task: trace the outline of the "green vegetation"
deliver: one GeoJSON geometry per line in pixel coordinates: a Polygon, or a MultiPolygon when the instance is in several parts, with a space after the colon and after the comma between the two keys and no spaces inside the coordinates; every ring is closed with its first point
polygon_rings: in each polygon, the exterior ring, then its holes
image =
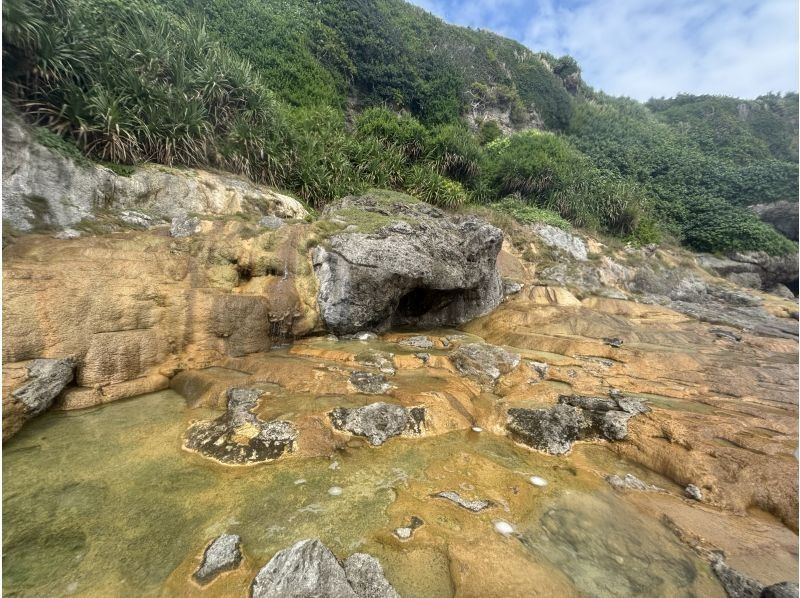
{"type": "Polygon", "coordinates": [[[401,0],[129,0],[7,0],[3,5],[3,93],[37,128],[37,138],[45,145],[77,159],[86,156],[126,175],[136,163],[155,162],[169,166],[214,167],[244,174],[254,180],[289,190],[317,209],[335,198],[377,187],[408,192],[425,201],[451,210],[467,204],[490,204],[522,223],[541,222],[592,228],[641,244],[656,242],[664,235],[702,251],[762,250],[777,254],[797,249],[746,209],[751,204],[786,199],[797,201],[797,94],[769,95],[750,101],[714,96],[681,96],[641,103],[597,93],[583,83],[575,59],[532,52],[520,44],[488,32],[455,27],[401,0]],[[465,116],[475,116],[473,131],[465,116]],[[529,129],[542,122],[546,131],[529,129]],[[510,125],[519,131],[504,136],[510,125]]]}

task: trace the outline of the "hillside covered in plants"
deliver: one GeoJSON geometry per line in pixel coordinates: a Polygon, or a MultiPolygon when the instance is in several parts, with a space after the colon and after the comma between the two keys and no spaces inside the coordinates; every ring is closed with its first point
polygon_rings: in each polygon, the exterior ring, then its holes
{"type": "Polygon", "coordinates": [[[175,166],[202,166],[231,171],[292,192],[317,209],[342,196],[375,187],[403,190],[435,205],[453,209],[466,204],[489,204],[520,219],[541,219],[595,230],[644,244],[664,239],[704,251],[764,250],[772,254],[792,253],[798,248],[748,209],[750,205],[786,200],[797,203],[798,94],[766,95],[753,100],[711,96],[680,96],[643,103],[602,94],[583,81],[576,60],[535,51],[491,33],[452,26],[401,0],[296,0],[7,0],[3,6],[3,90],[5,107],[22,112],[46,145],[124,172],[124,166],[152,162],[175,166]]]}

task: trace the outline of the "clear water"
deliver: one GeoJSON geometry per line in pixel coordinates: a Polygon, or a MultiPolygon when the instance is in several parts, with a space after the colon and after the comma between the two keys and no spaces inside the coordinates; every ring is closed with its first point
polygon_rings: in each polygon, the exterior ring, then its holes
{"type": "MultiPolygon", "coordinates": [[[[211,410],[187,409],[184,399],[169,390],[84,411],[48,413],[30,423],[3,448],[3,592],[5,596],[189,596],[201,593],[188,579],[208,542],[223,531],[241,535],[246,559],[240,570],[214,582],[202,595],[244,595],[256,571],[276,552],[307,536],[321,538],[340,558],[361,550],[379,557],[389,578],[403,596],[452,596],[455,587],[450,574],[461,569],[457,555],[474,549],[496,577],[491,586],[460,585],[460,595],[504,595],[532,595],[554,575],[567,580],[577,594],[596,596],[722,596],[707,567],[656,522],[646,520],[606,487],[580,450],[568,458],[545,457],[490,433],[456,432],[432,438],[391,440],[378,450],[357,443],[329,458],[290,458],[251,467],[226,467],[181,450],[181,436],[191,420],[215,416],[211,410]],[[469,497],[486,497],[498,506],[475,515],[429,495],[449,488],[469,497]],[[426,521],[409,542],[399,542],[390,531],[405,524],[413,514],[426,521]],[[517,531],[507,538],[492,531],[498,518],[510,522],[517,531]],[[505,585],[507,563],[529,588],[505,585]],[[527,480],[533,474],[549,480],[546,488],[534,488],[527,480]],[[332,485],[343,488],[341,497],[327,494],[332,485]]],[[[296,405],[285,405],[285,412],[295,412],[296,405]]]]}

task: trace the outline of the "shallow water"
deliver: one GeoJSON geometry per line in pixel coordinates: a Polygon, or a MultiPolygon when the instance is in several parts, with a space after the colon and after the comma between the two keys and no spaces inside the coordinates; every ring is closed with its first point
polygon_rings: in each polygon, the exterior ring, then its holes
{"type": "MultiPolygon", "coordinates": [[[[240,534],[246,558],[242,569],[211,584],[211,592],[244,596],[253,574],[276,552],[305,537],[320,537],[340,558],[356,551],[369,552],[380,558],[389,579],[403,596],[451,596],[454,591],[453,571],[469,569],[465,551],[486,550],[479,557],[494,568],[497,579],[487,586],[466,578],[458,583],[459,595],[536,595],[535,588],[555,575],[565,579],[579,593],[596,596],[655,595],[713,595],[721,591],[706,567],[657,523],[643,518],[611,491],[590,466],[605,457],[588,458],[580,451],[567,458],[550,458],[520,447],[504,437],[464,430],[430,438],[392,440],[377,450],[357,441],[331,458],[290,458],[250,467],[226,467],[181,450],[181,436],[191,420],[215,416],[213,410],[187,409],[185,400],[170,390],[87,410],[48,413],[29,424],[3,448],[3,591],[6,596],[114,596],[193,595],[200,592],[188,579],[207,542],[222,532],[240,534]],[[478,514],[470,513],[430,494],[447,489],[493,500],[497,507],[478,514]],[[414,515],[426,522],[409,542],[400,542],[390,533],[414,515]],[[493,523],[500,519],[511,523],[516,532],[507,538],[493,531],[493,523]],[[546,488],[534,488],[527,478],[539,474],[550,482],[546,488]],[[530,591],[512,583],[515,574],[530,585],[530,591]],[[504,581],[506,562],[518,567],[504,581]],[[343,488],[341,497],[328,494],[332,485],[343,488]]],[[[297,406],[290,403],[275,411],[276,415],[294,412],[297,406]]],[[[591,454],[608,451],[597,445],[591,454]]]]}

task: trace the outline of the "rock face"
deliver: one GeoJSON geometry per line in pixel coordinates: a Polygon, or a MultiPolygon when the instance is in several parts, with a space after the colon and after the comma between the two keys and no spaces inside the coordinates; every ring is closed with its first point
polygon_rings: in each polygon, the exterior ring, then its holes
{"type": "Polygon", "coordinates": [[[502,283],[496,267],[496,259],[502,243],[502,231],[475,218],[450,217],[437,208],[402,195],[377,192],[358,197],[347,197],[327,208],[325,214],[329,220],[350,226],[345,231],[331,236],[328,247],[317,246],[313,255],[314,269],[319,281],[318,301],[322,318],[329,329],[336,334],[346,334],[365,329],[382,330],[392,326],[432,327],[460,324],[493,310],[502,300],[502,283]]]}
{"type": "Polygon", "coordinates": [[[761,220],[773,226],[782,234],[791,240],[798,241],[798,210],[799,206],[798,202],[781,201],[768,204],[761,204],[755,205],[750,208],[759,216],[761,220]]]}
{"type": "Polygon", "coordinates": [[[181,213],[172,219],[171,223],[170,234],[172,237],[179,238],[191,236],[200,230],[200,220],[196,217],[190,217],[185,213],[181,213]]]}
{"type": "Polygon", "coordinates": [[[629,399],[560,395],[559,404],[549,409],[525,409],[519,408],[509,409],[507,427],[514,439],[536,449],[552,454],[566,454],[571,448],[573,443],[578,440],[598,437],[610,440],[623,440],[627,435],[627,423],[630,418],[648,409],[639,402],[629,399]]]}
{"type": "Polygon", "coordinates": [[[472,343],[460,347],[451,353],[449,359],[462,374],[475,379],[484,384],[494,384],[501,375],[509,373],[520,364],[520,354],[508,352],[503,348],[483,343],[472,343]]]}
{"type": "Polygon", "coordinates": [[[242,558],[240,547],[240,537],[236,535],[225,534],[216,538],[205,550],[200,568],[193,574],[193,578],[202,585],[208,584],[218,575],[223,572],[237,568],[241,562],[242,558]]]}
{"type": "Polygon", "coordinates": [[[698,260],[703,267],[741,286],[768,291],[779,285],[787,287],[796,293],[798,286],[798,264],[797,255],[771,256],[763,252],[747,252],[745,253],[735,253],[723,258],[712,256],[701,256],[698,260]]]}
{"type": "Polygon", "coordinates": [[[38,228],[65,228],[96,217],[96,210],[101,207],[107,210],[137,210],[145,213],[148,218],[170,219],[182,212],[213,214],[247,213],[254,215],[270,214],[285,218],[304,218],[308,213],[299,201],[235,175],[212,173],[200,170],[177,170],[154,165],[136,169],[131,176],[120,176],[106,168],[89,163],[80,164],[35,142],[32,134],[19,118],[8,115],[3,120],[3,219],[16,230],[27,231],[38,228]]]}
{"type": "Polygon", "coordinates": [[[424,420],[425,410],[421,407],[407,409],[402,406],[378,402],[360,408],[352,409],[338,407],[328,414],[335,429],[349,432],[354,435],[366,437],[373,446],[380,446],[391,437],[398,436],[406,432],[415,434],[419,434],[424,420]]]}
{"type": "Polygon", "coordinates": [[[16,387],[3,400],[3,440],[6,440],[19,430],[26,421],[40,414],[49,408],[64,389],[73,379],[74,375],[75,361],[71,358],[63,359],[37,359],[27,364],[16,387]]]}
{"type": "Polygon", "coordinates": [[[588,257],[586,245],[580,238],[561,229],[544,223],[538,223],[533,226],[534,231],[546,245],[566,253],[578,261],[586,261],[588,257]]]}
{"type": "Polygon", "coordinates": [[[298,433],[291,422],[281,421],[264,422],[251,412],[263,392],[252,389],[231,389],[228,393],[228,403],[226,412],[215,420],[197,422],[187,430],[184,442],[186,448],[223,463],[239,465],[252,464],[276,459],[284,453],[293,449],[298,433]]]}
{"type": "Polygon", "coordinates": [[[385,578],[379,562],[369,555],[357,553],[346,560],[343,567],[329,549],[317,539],[306,539],[276,554],[258,573],[251,587],[252,598],[396,598],[397,594],[385,578]]]}

